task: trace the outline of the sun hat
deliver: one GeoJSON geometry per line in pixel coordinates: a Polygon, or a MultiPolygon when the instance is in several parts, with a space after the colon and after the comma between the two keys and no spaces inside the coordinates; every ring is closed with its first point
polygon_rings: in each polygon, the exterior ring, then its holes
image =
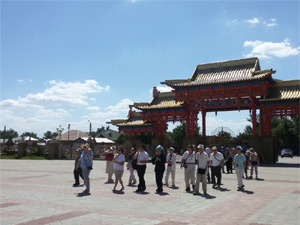
{"type": "Polygon", "coordinates": [[[161,151],[165,150],[164,149],[161,145],[159,145],[155,148],[161,151]]]}

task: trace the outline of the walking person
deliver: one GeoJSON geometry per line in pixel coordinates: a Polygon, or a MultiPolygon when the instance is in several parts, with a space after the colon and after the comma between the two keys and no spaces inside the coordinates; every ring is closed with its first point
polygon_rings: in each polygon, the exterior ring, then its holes
{"type": "Polygon", "coordinates": [[[165,185],[168,186],[169,186],[168,179],[169,181],[169,176],[171,173],[172,187],[175,187],[175,181],[176,163],[176,154],[174,152],[174,148],[172,147],[171,146],[168,150],[169,152],[166,157],[167,167],[167,169],[165,179],[165,185]]]}
{"type": "Polygon", "coordinates": [[[137,159],[137,171],[139,179],[138,190],[137,188],[136,192],[141,192],[146,190],[146,186],[145,182],[144,177],[146,170],[146,165],[149,159],[148,153],[145,151],[145,147],[143,144],[139,146],[138,151],[135,156],[135,159],[137,159]]]}
{"type": "Polygon", "coordinates": [[[221,145],[220,151],[223,156],[224,159],[221,164],[222,172],[225,173],[225,161],[226,163],[225,156],[225,148],[222,146],[221,145]]]}
{"type": "Polygon", "coordinates": [[[106,182],[111,183],[113,183],[114,182],[112,178],[114,171],[114,165],[112,161],[114,157],[114,152],[112,148],[110,146],[108,149],[104,151],[105,158],[106,162],[106,172],[108,175],[108,181],[106,182]]]}
{"type": "Polygon", "coordinates": [[[80,165],[82,169],[82,173],[83,175],[86,188],[84,191],[84,193],[89,194],[90,192],[90,181],[89,177],[90,173],[93,168],[92,169],[93,163],[93,152],[92,150],[89,146],[89,144],[85,144],[84,146],[84,150],[81,155],[80,160],[80,165]]]}
{"type": "MultiPolygon", "coordinates": [[[[244,168],[245,178],[248,179],[248,166],[250,166],[250,157],[249,159],[250,155],[250,150],[248,147],[247,149],[244,156],[246,157],[246,164],[244,168]]],[[[244,176],[243,177],[244,179],[244,176]]]]}
{"type": "MultiPolygon", "coordinates": [[[[210,167],[211,167],[209,163],[207,174],[207,180],[209,184],[211,181],[211,180],[210,177],[211,179],[210,174],[210,167]]],[[[205,150],[206,154],[207,152],[208,157],[210,157],[211,151],[212,150],[208,147],[206,147],[205,150]]]]}
{"type": "Polygon", "coordinates": [[[181,170],[184,166],[184,173],[186,188],[186,192],[188,192],[191,190],[190,187],[190,181],[194,190],[195,182],[195,154],[193,151],[193,147],[192,145],[188,145],[187,149],[182,156],[181,166],[181,170]]]}
{"type": "Polygon", "coordinates": [[[253,148],[250,148],[250,155],[251,169],[251,173],[249,178],[252,179],[253,179],[253,169],[255,169],[256,180],[257,178],[258,180],[258,155],[254,150],[253,148]]]}
{"type": "Polygon", "coordinates": [[[130,173],[128,186],[132,186],[132,185],[136,184],[136,179],[134,173],[134,169],[132,165],[133,159],[134,161],[134,157],[136,153],[136,152],[134,148],[131,148],[130,153],[127,158],[128,162],[127,165],[127,169],[128,169],[130,173]]]}
{"type": "Polygon", "coordinates": [[[124,189],[123,180],[122,182],[122,177],[124,170],[124,161],[125,163],[124,149],[121,147],[118,148],[118,153],[116,154],[115,155],[113,160],[111,161],[114,163],[115,183],[113,190],[114,192],[117,186],[117,185],[119,181],[122,187],[120,190],[121,191],[125,190],[124,189]]]}
{"type": "Polygon", "coordinates": [[[235,171],[237,177],[238,185],[238,191],[242,191],[244,190],[243,177],[244,169],[246,165],[246,158],[242,153],[242,147],[240,146],[238,146],[236,147],[237,153],[234,157],[235,171]]]}
{"type": "Polygon", "coordinates": [[[156,165],[155,166],[155,175],[157,187],[156,192],[159,193],[163,192],[163,184],[162,182],[163,176],[165,169],[166,158],[163,152],[164,149],[163,148],[161,145],[158,145],[155,151],[156,153],[152,159],[152,164],[156,165]]]}
{"type": "Polygon", "coordinates": [[[82,172],[82,170],[79,160],[80,162],[80,159],[82,152],[81,153],[82,149],[81,148],[77,148],[79,149],[76,149],[76,153],[77,155],[75,159],[74,168],[73,174],[74,174],[75,183],[72,185],[75,187],[80,185],[79,177],[80,177],[84,180],[82,172]]]}
{"type": "Polygon", "coordinates": [[[210,160],[210,159],[206,153],[204,151],[204,145],[200,144],[197,147],[198,152],[196,153],[197,171],[197,177],[196,181],[195,188],[193,191],[194,196],[195,195],[199,195],[199,187],[201,181],[202,183],[202,187],[203,195],[207,195],[207,177],[208,167],[210,160]]]}
{"type": "Polygon", "coordinates": [[[212,147],[212,152],[210,156],[211,167],[212,177],[213,188],[217,187],[220,188],[222,175],[221,172],[221,165],[224,160],[223,154],[217,151],[217,147],[215,146],[212,147]],[[216,184],[215,177],[217,177],[217,182],[216,184]]]}
{"type": "Polygon", "coordinates": [[[233,156],[232,156],[230,148],[227,148],[225,153],[226,167],[227,173],[232,173],[232,168],[233,156]]]}

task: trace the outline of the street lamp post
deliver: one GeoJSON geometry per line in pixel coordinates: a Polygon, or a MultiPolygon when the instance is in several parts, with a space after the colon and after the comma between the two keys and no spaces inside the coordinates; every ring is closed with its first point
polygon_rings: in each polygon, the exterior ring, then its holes
{"type": "MultiPolygon", "coordinates": [[[[70,124],[68,124],[68,147],[70,147],[69,139],[70,133],[70,124]]],[[[72,160],[72,148],[70,148],[71,154],[70,152],[70,157],[72,160]]]]}
{"type": "Polygon", "coordinates": [[[64,129],[65,128],[60,127],[62,126],[60,124],[58,129],[57,127],[57,131],[59,136],[59,146],[58,150],[59,148],[59,152],[60,154],[61,144],[61,136],[64,129]]]}
{"type": "Polygon", "coordinates": [[[90,121],[91,120],[88,120],[89,124],[89,134],[91,137],[92,124],[90,121]]]}

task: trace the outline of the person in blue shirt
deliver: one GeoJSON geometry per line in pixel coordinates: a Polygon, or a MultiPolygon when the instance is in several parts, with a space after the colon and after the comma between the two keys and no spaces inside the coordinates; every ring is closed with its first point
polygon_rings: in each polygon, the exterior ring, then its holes
{"type": "Polygon", "coordinates": [[[234,161],[233,162],[235,166],[235,172],[237,177],[238,185],[238,191],[242,191],[244,190],[243,177],[244,169],[246,165],[246,158],[242,152],[242,148],[241,146],[237,146],[236,149],[237,153],[234,157],[234,161]]]}
{"type": "Polygon", "coordinates": [[[84,150],[81,155],[80,161],[81,169],[82,167],[82,172],[84,179],[86,187],[86,188],[84,191],[84,193],[89,194],[90,192],[90,180],[89,178],[90,172],[93,168],[92,169],[93,163],[93,152],[91,148],[90,149],[89,144],[85,144],[83,148],[84,148],[84,150]]]}

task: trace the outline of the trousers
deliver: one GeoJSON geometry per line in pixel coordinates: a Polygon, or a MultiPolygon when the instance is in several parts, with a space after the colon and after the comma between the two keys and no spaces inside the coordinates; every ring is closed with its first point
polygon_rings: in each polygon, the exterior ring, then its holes
{"type": "Polygon", "coordinates": [[[79,180],[79,176],[80,177],[84,180],[81,167],[80,166],[77,170],[75,169],[74,168],[73,175],[74,173],[75,184],[79,185],[80,184],[79,180]]]}
{"type": "Polygon", "coordinates": [[[156,182],[158,190],[162,190],[163,188],[163,181],[162,183],[164,171],[157,171],[156,173],[155,171],[156,182]]]}
{"type": "Polygon", "coordinates": [[[138,189],[143,190],[147,189],[146,188],[146,186],[144,178],[145,173],[146,169],[146,165],[138,165],[137,168],[137,172],[139,179],[138,189]]]}
{"type": "Polygon", "coordinates": [[[194,185],[195,185],[195,164],[186,164],[187,166],[187,168],[185,168],[185,174],[184,172],[185,178],[186,187],[190,187],[190,185],[189,181],[191,180],[191,184],[194,185]]]}
{"type": "Polygon", "coordinates": [[[216,183],[215,178],[216,176],[217,178],[217,184],[220,185],[221,183],[221,175],[222,177],[221,172],[221,166],[211,166],[211,173],[212,183],[216,184],[214,183],[216,183]]]}
{"type": "Polygon", "coordinates": [[[205,172],[205,174],[201,174],[197,173],[197,177],[195,187],[194,192],[199,192],[199,186],[201,181],[202,183],[202,189],[204,193],[207,193],[207,179],[208,167],[205,172]]]}
{"type": "Polygon", "coordinates": [[[86,186],[86,190],[89,191],[90,191],[90,181],[89,177],[90,173],[90,169],[89,171],[88,169],[84,167],[83,169],[82,167],[82,172],[84,179],[85,184],[86,186]]]}
{"type": "Polygon", "coordinates": [[[242,169],[238,169],[236,168],[235,172],[237,177],[238,185],[239,188],[243,186],[244,185],[243,182],[243,173],[244,173],[243,169],[241,170],[242,169]]]}
{"type": "Polygon", "coordinates": [[[165,183],[168,184],[169,176],[171,174],[172,185],[176,186],[175,185],[175,173],[176,169],[169,166],[167,166],[166,174],[165,179],[165,183]]]}
{"type": "Polygon", "coordinates": [[[134,173],[134,169],[131,167],[129,167],[130,174],[129,179],[129,183],[130,185],[133,181],[135,184],[136,180],[134,173]]]}

